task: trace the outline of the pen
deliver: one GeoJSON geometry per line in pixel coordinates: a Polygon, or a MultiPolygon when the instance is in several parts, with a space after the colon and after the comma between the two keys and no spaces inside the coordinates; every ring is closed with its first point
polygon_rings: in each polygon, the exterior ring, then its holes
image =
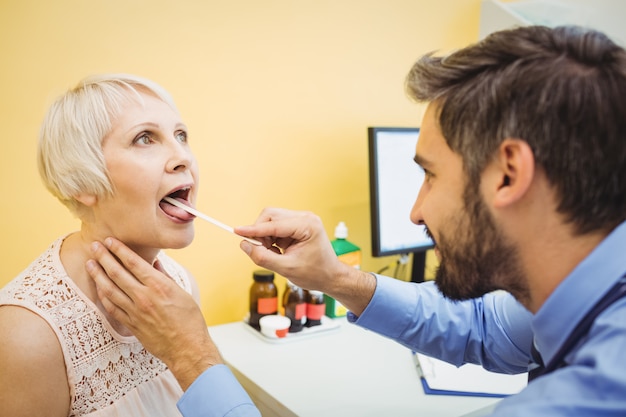
{"type": "Polygon", "coordinates": [[[420,364],[419,359],[416,352],[412,351],[412,353],[413,361],[419,377],[422,378],[424,378],[424,374],[422,368],[420,364]]]}

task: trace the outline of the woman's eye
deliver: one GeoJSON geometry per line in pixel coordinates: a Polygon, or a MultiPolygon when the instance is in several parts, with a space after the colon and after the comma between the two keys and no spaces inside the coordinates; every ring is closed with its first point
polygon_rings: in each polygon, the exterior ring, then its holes
{"type": "Polygon", "coordinates": [[[143,133],[136,138],[135,141],[136,144],[145,145],[152,143],[152,139],[151,138],[147,133],[143,133]]]}
{"type": "Polygon", "coordinates": [[[179,131],[181,132],[177,132],[175,136],[178,141],[184,143],[188,142],[187,141],[187,133],[183,131],[179,131]]]}

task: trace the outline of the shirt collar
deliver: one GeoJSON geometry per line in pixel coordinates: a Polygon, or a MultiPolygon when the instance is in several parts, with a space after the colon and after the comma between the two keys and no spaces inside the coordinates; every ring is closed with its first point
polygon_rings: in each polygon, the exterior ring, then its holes
{"type": "Polygon", "coordinates": [[[580,321],[604,295],[626,272],[626,258],[623,251],[626,246],[626,222],[623,222],[606,237],[556,288],[533,318],[532,323],[536,346],[546,364],[550,362],[561,346],[580,321]]]}

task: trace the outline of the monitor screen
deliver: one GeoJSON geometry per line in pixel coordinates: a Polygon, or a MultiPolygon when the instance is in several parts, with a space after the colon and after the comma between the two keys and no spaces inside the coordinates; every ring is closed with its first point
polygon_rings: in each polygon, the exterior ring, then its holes
{"type": "Polygon", "coordinates": [[[415,150],[420,128],[378,127],[368,127],[369,151],[370,193],[370,207],[372,238],[372,255],[376,257],[415,252],[422,252],[433,247],[433,241],[425,234],[425,227],[411,223],[410,213],[424,179],[424,173],[414,161],[415,150]]]}

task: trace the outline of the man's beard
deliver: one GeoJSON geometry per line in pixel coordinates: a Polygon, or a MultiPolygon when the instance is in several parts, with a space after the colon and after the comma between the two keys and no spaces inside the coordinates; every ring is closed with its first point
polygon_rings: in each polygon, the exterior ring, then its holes
{"type": "Polygon", "coordinates": [[[460,301],[480,297],[489,292],[500,289],[510,292],[520,301],[527,299],[529,294],[516,249],[502,234],[497,228],[495,221],[481,197],[477,186],[468,186],[464,194],[465,211],[452,218],[445,232],[441,230],[437,243],[441,261],[435,277],[437,285],[443,295],[452,300],[460,301]]]}

